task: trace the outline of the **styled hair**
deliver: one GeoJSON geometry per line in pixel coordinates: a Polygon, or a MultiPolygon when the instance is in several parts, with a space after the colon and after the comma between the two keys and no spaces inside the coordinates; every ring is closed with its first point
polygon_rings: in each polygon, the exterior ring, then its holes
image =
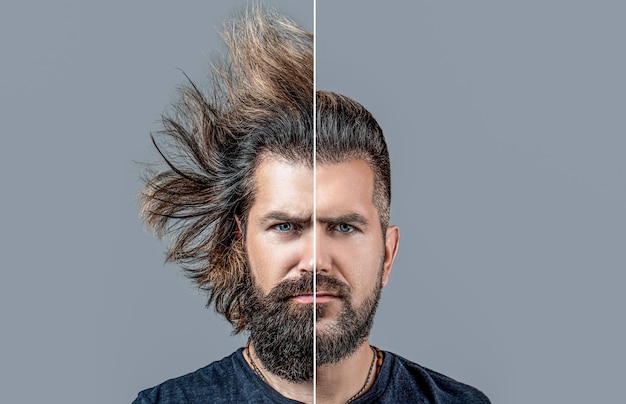
{"type": "Polygon", "coordinates": [[[382,130],[370,112],[357,102],[346,96],[331,92],[317,90],[316,121],[316,163],[321,164],[333,164],[351,160],[362,159],[366,161],[374,173],[374,183],[373,202],[377,209],[382,230],[384,235],[389,222],[391,194],[391,179],[389,153],[382,130]]]}
{"type": "MultiPolygon", "coordinates": [[[[211,305],[233,325],[235,335],[247,327],[242,307],[249,278],[244,242],[248,213],[255,196],[254,174],[261,161],[269,155],[313,167],[313,36],[282,15],[258,6],[253,6],[225,24],[223,35],[226,44],[227,56],[213,65],[210,93],[206,94],[191,81],[180,89],[180,99],[162,119],[163,129],[152,135],[152,141],[167,165],[163,171],[148,173],[145,186],[140,195],[141,214],[147,225],[159,238],[168,237],[171,244],[166,253],[166,261],[179,263],[194,282],[208,294],[207,306],[211,305]]],[[[374,200],[386,227],[389,213],[389,160],[382,133],[375,121],[363,107],[346,97],[334,93],[317,92],[317,156],[320,163],[333,163],[358,158],[366,159],[374,171],[376,180],[374,200]]]]}

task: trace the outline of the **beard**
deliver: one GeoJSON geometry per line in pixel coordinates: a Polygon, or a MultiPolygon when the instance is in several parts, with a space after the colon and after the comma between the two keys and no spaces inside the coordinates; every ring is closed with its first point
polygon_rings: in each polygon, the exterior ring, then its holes
{"type": "MultiPolygon", "coordinates": [[[[290,300],[295,295],[313,293],[313,274],[308,272],[297,279],[286,280],[274,287],[266,297],[249,276],[245,296],[243,312],[247,322],[247,327],[256,355],[267,370],[283,379],[293,382],[300,383],[312,380],[314,372],[314,344],[313,309],[318,319],[328,316],[327,304],[300,304],[290,300]]],[[[359,307],[353,307],[350,286],[329,276],[319,274],[316,276],[317,288],[337,295],[341,301],[342,307],[335,321],[322,332],[317,329],[316,344],[316,365],[320,366],[336,363],[352,355],[367,338],[371,330],[382,287],[382,265],[377,284],[359,307]]]]}

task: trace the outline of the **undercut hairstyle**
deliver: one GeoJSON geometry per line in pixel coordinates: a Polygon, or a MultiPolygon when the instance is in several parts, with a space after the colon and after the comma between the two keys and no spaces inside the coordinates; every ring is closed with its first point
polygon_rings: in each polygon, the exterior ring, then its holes
{"type": "MultiPolygon", "coordinates": [[[[254,173],[262,160],[269,156],[309,167],[313,167],[313,36],[282,15],[259,6],[253,6],[224,25],[223,37],[226,45],[227,56],[213,64],[209,93],[204,92],[191,81],[179,89],[180,98],[162,118],[162,130],[152,135],[152,141],[167,166],[162,171],[145,173],[146,184],[140,195],[141,214],[149,229],[160,238],[167,237],[170,245],[166,253],[166,261],[179,263],[191,279],[208,294],[207,308],[211,305],[233,325],[235,334],[247,329],[242,307],[250,280],[244,244],[248,213],[255,196],[254,173]]],[[[336,163],[363,157],[375,172],[374,201],[385,229],[389,218],[390,182],[388,153],[381,130],[367,110],[347,97],[327,92],[317,92],[317,154],[319,163],[336,163]]]]}
{"type": "Polygon", "coordinates": [[[370,112],[357,102],[343,95],[331,92],[317,91],[316,120],[316,160],[318,164],[335,164],[351,160],[362,159],[366,161],[374,173],[374,182],[373,203],[377,209],[384,238],[389,221],[391,194],[391,179],[389,153],[382,130],[370,112]]]}

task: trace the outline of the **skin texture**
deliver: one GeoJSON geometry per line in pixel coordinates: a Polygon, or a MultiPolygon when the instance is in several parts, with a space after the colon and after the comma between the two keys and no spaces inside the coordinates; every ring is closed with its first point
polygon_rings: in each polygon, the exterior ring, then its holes
{"type": "MultiPolygon", "coordinates": [[[[315,271],[331,277],[349,286],[352,306],[358,307],[375,292],[380,278],[383,286],[387,284],[399,242],[399,229],[391,225],[383,236],[378,213],[373,203],[374,174],[365,160],[352,160],[336,164],[320,165],[316,167],[316,190],[314,202],[313,169],[268,155],[255,172],[256,198],[249,212],[245,240],[252,277],[263,294],[267,294],[283,280],[299,278],[303,273],[315,271]],[[316,216],[316,226],[312,226],[314,209],[316,216]]],[[[317,402],[344,402],[360,389],[366,378],[373,356],[366,339],[356,350],[355,354],[335,364],[317,367],[317,402]]],[[[324,310],[317,322],[317,335],[332,333],[344,301],[323,290],[318,290],[316,296],[317,304],[324,304],[324,310]]],[[[289,383],[265,371],[265,375],[272,386],[287,397],[306,402],[312,402],[312,383],[289,383]]],[[[313,295],[305,294],[290,298],[294,304],[313,304],[313,295]]]]}

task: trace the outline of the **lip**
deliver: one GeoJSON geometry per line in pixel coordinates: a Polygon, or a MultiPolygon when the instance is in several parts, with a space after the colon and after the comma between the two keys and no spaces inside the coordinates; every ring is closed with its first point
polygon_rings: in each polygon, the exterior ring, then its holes
{"type": "Polygon", "coordinates": [[[313,294],[311,293],[296,295],[291,298],[294,301],[299,303],[310,304],[314,303],[314,299],[316,304],[320,304],[327,303],[339,298],[336,294],[329,292],[319,291],[315,293],[315,300],[313,294]]]}

